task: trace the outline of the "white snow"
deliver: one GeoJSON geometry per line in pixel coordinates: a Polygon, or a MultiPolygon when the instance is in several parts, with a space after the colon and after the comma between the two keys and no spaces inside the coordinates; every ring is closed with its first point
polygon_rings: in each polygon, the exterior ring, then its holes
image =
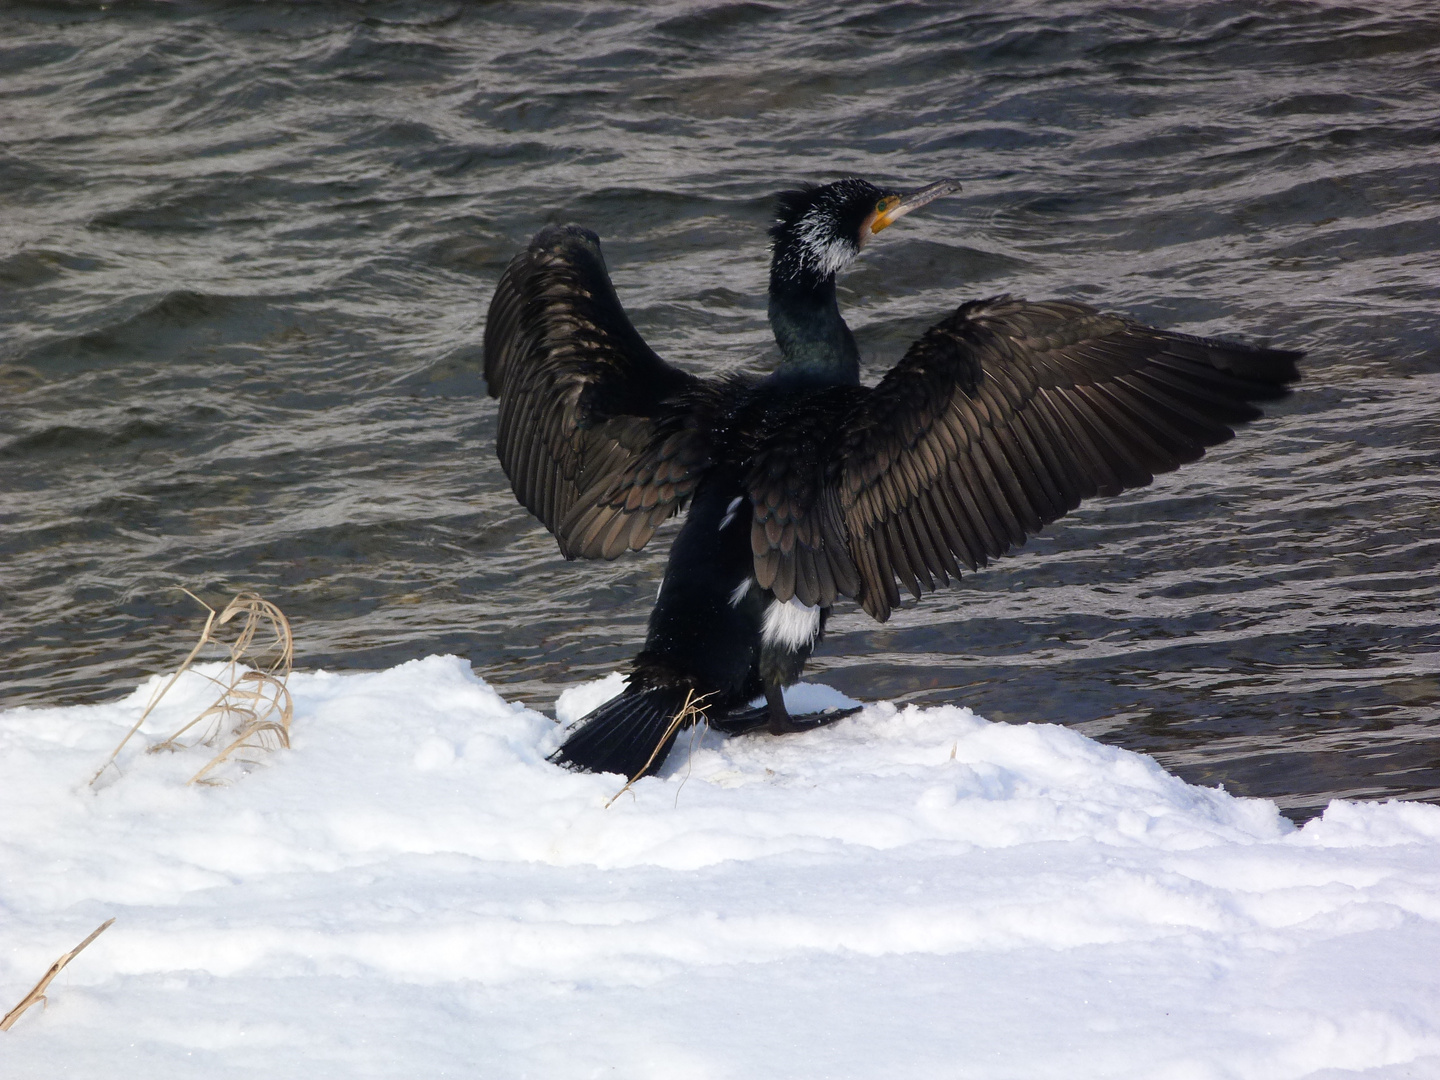
{"type": "MultiPolygon", "coordinates": [[[[0,1076],[11,1077],[605,1077],[638,1078],[868,1077],[1145,1078],[1440,1077],[1440,807],[1334,802],[1322,818],[1296,830],[1268,803],[1187,785],[1148,760],[1057,727],[992,725],[963,708],[898,709],[884,702],[824,729],[791,737],[683,738],[661,776],[643,779],[606,809],[620,779],[564,772],[544,760],[561,735],[554,721],[503,700],[455,657],[433,657],[374,674],[295,674],[293,747],[224,787],[185,787],[200,752],[149,756],[130,746],[96,791],[85,783],[149,699],[155,680],[112,705],[0,711],[0,1011],[11,1008],[56,958],[109,916],[117,920],[51,984],[48,1009],[32,1008],[0,1041],[0,1076]]],[[[205,680],[187,674],[144,729],[153,740],[208,700],[205,680]]],[[[621,688],[618,676],[563,694],[557,712],[571,720],[621,688]]],[[[796,712],[844,702],[833,690],[799,687],[789,700],[796,712]]]]}

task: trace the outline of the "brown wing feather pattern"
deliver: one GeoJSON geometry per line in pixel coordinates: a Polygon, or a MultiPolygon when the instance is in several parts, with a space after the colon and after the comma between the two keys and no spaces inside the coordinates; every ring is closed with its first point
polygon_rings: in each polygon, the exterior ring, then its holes
{"type": "Polygon", "coordinates": [[[781,598],[829,605],[840,592],[854,597],[880,622],[900,600],[897,581],[917,596],[1008,551],[1089,497],[1141,486],[1232,436],[1232,426],[1261,415],[1250,402],[1278,398],[1297,376],[1295,362],[1302,354],[1164,332],[1071,302],[1032,303],[1000,297],[966,304],[922,336],[876,387],[801,406],[798,426],[813,436],[800,481],[766,457],[784,458],[778,443],[762,443],[749,486],[755,513],[752,537],[757,577],[781,598]],[[847,563],[856,570],[853,582],[832,571],[847,563]],[[830,579],[806,568],[832,567],[830,579]]]}
{"type": "Polygon", "coordinates": [[[548,227],[506,268],[491,302],[484,335],[485,374],[491,395],[500,399],[497,452],[518,500],[548,527],[566,556],[614,558],[627,548],[638,549],[691,492],[708,461],[708,429],[685,418],[700,385],[697,379],[663,362],[640,338],[616,297],[595,234],[578,226],[548,227]]]}
{"type": "Polygon", "coordinates": [[[698,383],[667,401],[669,411],[651,423],[644,447],[613,469],[594,471],[595,481],[580,493],[555,530],[568,554],[585,558],[614,559],[628,549],[640,550],[659,526],[690,497],[703,474],[712,464],[712,439],[725,398],[726,383],[698,383]]]}

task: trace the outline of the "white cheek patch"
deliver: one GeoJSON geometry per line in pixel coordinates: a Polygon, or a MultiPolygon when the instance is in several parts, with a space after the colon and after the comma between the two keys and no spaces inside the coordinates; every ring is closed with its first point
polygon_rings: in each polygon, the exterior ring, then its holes
{"type": "Polygon", "coordinates": [[[838,228],[832,217],[815,208],[797,223],[795,231],[799,240],[803,259],[822,277],[837,273],[851,263],[858,253],[853,243],[835,234],[838,228]]]}
{"type": "Polygon", "coordinates": [[[820,626],[820,607],[804,604],[793,598],[786,602],[772,602],[765,613],[762,628],[762,645],[782,645],[792,649],[800,649],[812,644],[820,626]]]}
{"type": "Polygon", "coordinates": [[[745,499],[742,497],[735,497],[728,505],[725,513],[719,526],[719,531],[723,531],[734,519],[740,506],[745,499]]]}
{"type": "Polygon", "coordinates": [[[730,606],[737,607],[741,604],[751,588],[755,583],[754,577],[745,577],[730,594],[729,601],[730,606]]]}

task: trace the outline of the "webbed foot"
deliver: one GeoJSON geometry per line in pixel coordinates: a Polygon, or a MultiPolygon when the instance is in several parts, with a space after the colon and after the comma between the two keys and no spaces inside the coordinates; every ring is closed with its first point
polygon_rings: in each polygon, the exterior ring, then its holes
{"type": "Polygon", "coordinates": [[[859,712],[864,706],[831,709],[820,712],[792,716],[787,712],[782,716],[770,715],[766,729],[773,735],[788,734],[811,730],[828,725],[836,721],[859,712]]]}
{"type": "Polygon", "coordinates": [[[781,692],[777,689],[766,693],[767,705],[735,711],[725,715],[707,717],[708,724],[714,729],[730,736],[764,730],[773,735],[791,734],[821,727],[859,712],[863,706],[829,709],[793,717],[784,706],[781,692]]]}
{"type": "Polygon", "coordinates": [[[730,712],[724,715],[707,715],[706,722],[710,727],[728,736],[733,736],[763,729],[769,721],[770,714],[767,705],[730,712]]]}
{"type": "Polygon", "coordinates": [[[789,714],[784,704],[780,687],[766,688],[766,695],[768,720],[765,728],[773,735],[780,735],[812,730],[858,712],[861,707],[827,710],[795,717],[789,714]]]}

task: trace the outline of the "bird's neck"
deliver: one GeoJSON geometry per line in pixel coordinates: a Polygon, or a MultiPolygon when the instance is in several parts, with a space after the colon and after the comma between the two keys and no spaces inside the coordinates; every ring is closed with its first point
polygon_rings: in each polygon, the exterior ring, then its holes
{"type": "Polygon", "coordinates": [[[859,384],[859,354],[853,335],[839,313],[833,274],[823,279],[788,280],[772,272],[770,286],[768,316],[781,352],[781,360],[772,377],[778,381],[803,381],[826,385],[859,384]]]}

